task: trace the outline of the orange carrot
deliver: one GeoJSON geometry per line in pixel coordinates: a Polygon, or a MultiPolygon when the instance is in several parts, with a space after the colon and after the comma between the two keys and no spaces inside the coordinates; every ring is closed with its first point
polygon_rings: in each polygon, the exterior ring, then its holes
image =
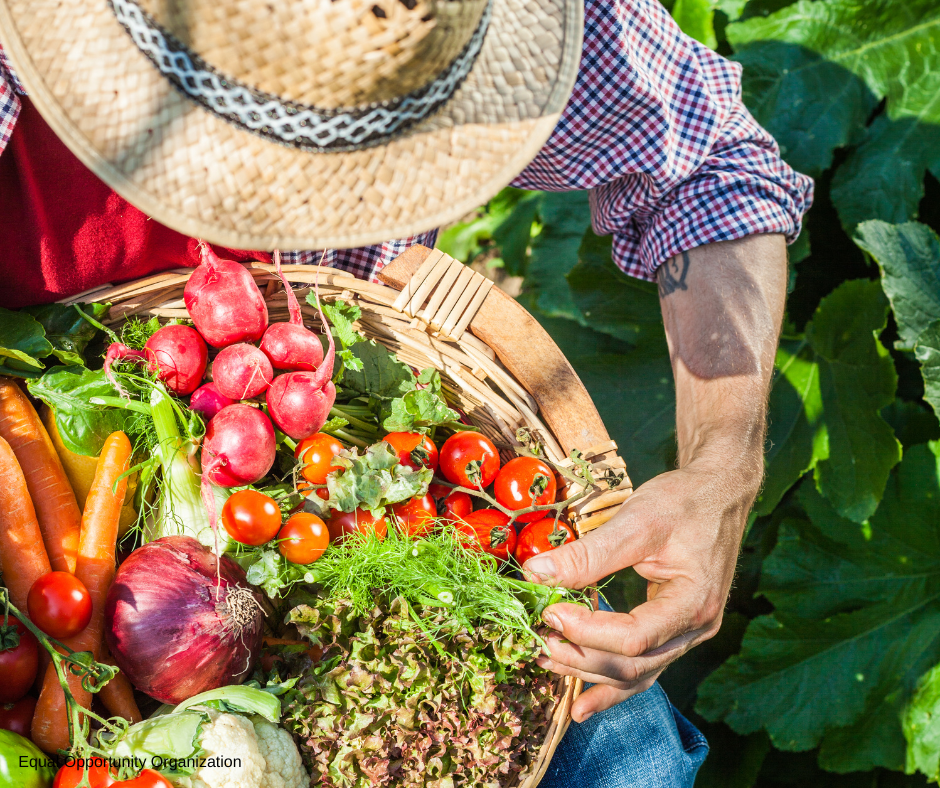
{"type": "Polygon", "coordinates": [[[0,436],[0,567],[13,604],[25,613],[28,593],[35,580],[52,571],[24,475],[9,444],[0,436]]]}
{"type": "MultiPolygon", "coordinates": [[[[100,456],[93,484],[88,495],[82,520],[81,535],[75,574],[87,588],[92,602],[92,617],[86,629],[64,643],[76,651],[91,651],[97,660],[102,652],[102,638],[105,621],[104,611],[106,596],[115,574],[116,544],[119,520],[128,478],[117,479],[127,470],[131,454],[131,445],[124,432],[114,432],[107,438],[100,456]]],[[[32,721],[31,738],[43,751],[50,752],[69,748],[67,711],[64,694],[55,674],[54,666],[49,666],[32,721]]],[[[87,709],[91,700],[88,693],[83,690],[77,677],[69,675],[68,682],[76,701],[87,709]]]]}
{"type": "MultiPolygon", "coordinates": [[[[126,719],[133,723],[142,721],[142,717],[133,694],[133,689],[125,674],[119,673],[99,691],[99,696],[110,714],[126,719]]],[[[116,665],[108,652],[106,644],[102,643],[102,651],[98,661],[111,665],[116,665]]]]}
{"type": "Polygon", "coordinates": [[[13,380],[0,377],[0,436],[9,443],[21,467],[35,510],[52,569],[71,572],[75,571],[81,520],[81,513],[66,473],[43,423],[27,397],[13,380]]]}

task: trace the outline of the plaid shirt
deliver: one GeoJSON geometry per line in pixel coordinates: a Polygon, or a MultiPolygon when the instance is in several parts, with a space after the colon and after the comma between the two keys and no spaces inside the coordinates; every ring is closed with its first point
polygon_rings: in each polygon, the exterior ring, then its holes
{"type": "MultiPolygon", "coordinates": [[[[652,280],[659,265],[674,255],[701,245],[763,233],[783,233],[791,243],[800,232],[802,216],[812,201],[812,180],[793,171],[780,157],[776,142],[752,117],[741,101],[740,68],[682,33],[658,0],[586,0],[584,41],[578,79],[562,117],[540,153],[513,182],[515,187],[554,191],[589,190],[594,229],[600,235],[612,234],[614,260],[627,274],[652,280]]],[[[375,281],[378,271],[414,242],[434,246],[437,230],[360,249],[328,251],[327,264],[375,281]]],[[[18,114],[23,90],[0,47],[0,154],[8,141],[18,114]]],[[[317,263],[320,252],[298,251],[285,254],[285,262],[317,263]]]]}

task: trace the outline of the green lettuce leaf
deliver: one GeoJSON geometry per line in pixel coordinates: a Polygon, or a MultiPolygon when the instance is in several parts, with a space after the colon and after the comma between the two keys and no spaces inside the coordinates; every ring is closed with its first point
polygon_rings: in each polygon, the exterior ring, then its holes
{"type": "Polygon", "coordinates": [[[73,366],[52,369],[40,378],[30,381],[28,387],[31,394],[55,409],[56,424],[65,445],[73,452],[88,456],[98,456],[108,435],[125,427],[128,411],[121,409],[91,404],[90,399],[94,397],[112,397],[118,394],[105,377],[103,370],[89,370],[83,367],[73,366]]]}
{"type": "Polygon", "coordinates": [[[368,447],[361,456],[356,448],[345,450],[334,458],[333,465],[343,469],[343,473],[333,473],[328,476],[329,506],[349,513],[358,508],[364,508],[378,515],[383,513],[386,506],[425,494],[433,477],[431,469],[423,467],[419,470],[414,470],[399,463],[398,458],[387,443],[381,441],[368,447]]]}
{"type": "Polygon", "coordinates": [[[731,658],[700,686],[697,708],[708,720],[723,720],[742,735],[765,728],[778,749],[800,751],[820,746],[820,765],[835,772],[860,771],[880,766],[903,769],[905,745],[898,719],[920,676],[940,659],[940,544],[937,539],[940,505],[939,445],[914,445],[891,474],[879,509],[867,522],[857,523],[842,517],[806,482],[798,495],[810,519],[791,518],[782,523],[776,547],[764,563],[759,591],[774,604],[775,612],[755,619],[749,626],[739,655],[731,658]]]}

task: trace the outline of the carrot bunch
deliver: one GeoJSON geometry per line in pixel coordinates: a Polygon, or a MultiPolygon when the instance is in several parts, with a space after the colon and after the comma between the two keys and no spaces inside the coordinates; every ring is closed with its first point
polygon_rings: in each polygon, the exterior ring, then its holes
{"type": "MultiPolygon", "coordinates": [[[[92,619],[85,629],[64,643],[74,651],[90,651],[98,661],[110,659],[103,642],[105,598],[116,571],[116,545],[119,521],[128,479],[121,477],[127,469],[133,448],[124,432],[115,432],[106,440],[84,509],[81,513],[61,462],[43,424],[28,398],[12,380],[0,377],[0,566],[14,606],[25,612],[28,592],[36,580],[53,570],[71,572],[86,586],[92,601],[92,619]]],[[[64,693],[50,659],[46,660],[41,692],[31,727],[33,741],[48,753],[69,748],[67,712],[64,693]]],[[[129,682],[120,672],[99,693],[109,712],[136,722],[141,720],[129,682]]],[[[68,681],[74,699],[87,709],[92,699],[77,677],[70,675],[68,681]]]]}

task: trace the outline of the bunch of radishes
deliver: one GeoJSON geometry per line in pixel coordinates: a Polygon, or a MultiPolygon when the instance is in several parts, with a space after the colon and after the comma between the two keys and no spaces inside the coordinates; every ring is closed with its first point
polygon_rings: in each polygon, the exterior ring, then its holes
{"type": "Polygon", "coordinates": [[[275,459],[276,443],[272,421],[289,437],[299,441],[317,432],[325,423],[337,395],[332,380],[335,343],[327,330],[328,349],[325,355],[319,337],[303,326],[301,307],[281,271],[277,252],[274,259],[287,293],[290,321],[269,325],[266,302],[250,273],[240,264],[219,258],[207,244],[201,246],[201,262],[185,286],[184,301],[196,329],[181,324],[162,327],[149,338],[142,353],[117,343],[109,347],[104,367],[111,380],[110,365],[119,360],[131,360],[146,364],[173,394],[191,397],[189,406],[208,422],[201,453],[203,480],[225,487],[254,484],[268,473],[275,459]],[[203,383],[209,359],[208,344],[219,350],[211,366],[212,382],[203,383]],[[256,399],[263,395],[267,416],[256,399]]]}

